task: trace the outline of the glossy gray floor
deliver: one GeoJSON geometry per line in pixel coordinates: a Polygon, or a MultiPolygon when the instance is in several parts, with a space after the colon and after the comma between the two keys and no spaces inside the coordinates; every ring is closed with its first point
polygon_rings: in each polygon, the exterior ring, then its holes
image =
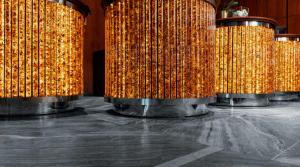
{"type": "Polygon", "coordinates": [[[50,116],[11,119],[3,118],[0,122],[0,166],[9,167],[19,166],[26,167],[39,166],[61,166],[65,167],[90,166],[110,166],[121,167],[126,166],[130,167],[157,166],[194,166],[213,167],[270,166],[274,167],[287,166],[300,166],[300,102],[282,103],[266,108],[232,109],[211,107],[212,112],[203,117],[172,119],[146,119],[123,117],[111,113],[112,105],[103,102],[103,98],[85,97],[78,101],[78,106],[85,108],[68,113],[50,116]]]}

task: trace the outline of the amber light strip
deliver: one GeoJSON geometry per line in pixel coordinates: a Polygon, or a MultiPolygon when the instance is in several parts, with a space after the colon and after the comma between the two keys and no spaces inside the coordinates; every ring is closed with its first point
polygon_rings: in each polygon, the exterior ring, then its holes
{"type": "Polygon", "coordinates": [[[275,44],[276,45],[275,60],[276,77],[275,82],[275,91],[278,92],[300,92],[300,42],[298,41],[276,41],[275,44]]]}
{"type": "Polygon", "coordinates": [[[203,0],[118,0],[106,9],[106,21],[105,19],[106,31],[106,96],[117,98],[147,98],[164,99],[187,98],[204,98],[214,95],[214,60],[215,44],[214,40],[215,36],[215,9],[208,3],[203,0]]]}
{"type": "Polygon", "coordinates": [[[50,2],[47,0],[0,0],[0,58],[0,98],[28,97],[59,96],[68,96],[79,95],[83,93],[83,81],[82,68],[84,17],[80,12],[61,4],[50,2]]]}
{"type": "Polygon", "coordinates": [[[217,28],[216,43],[216,93],[233,94],[268,94],[273,92],[274,88],[274,65],[273,46],[274,30],[269,28],[258,26],[227,26],[223,27],[217,28]]]}

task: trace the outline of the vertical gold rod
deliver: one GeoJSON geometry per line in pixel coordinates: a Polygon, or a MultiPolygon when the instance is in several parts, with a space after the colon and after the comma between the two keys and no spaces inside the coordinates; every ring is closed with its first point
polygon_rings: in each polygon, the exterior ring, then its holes
{"type": "Polygon", "coordinates": [[[61,4],[57,4],[57,36],[56,45],[57,43],[56,65],[57,75],[56,73],[57,78],[56,83],[57,81],[57,88],[58,96],[59,96],[63,95],[64,91],[65,66],[64,62],[65,56],[65,35],[66,37],[65,30],[65,25],[64,27],[65,19],[65,9],[61,7],[63,6],[61,4]]]}
{"type": "Polygon", "coordinates": [[[5,17],[6,21],[5,26],[6,27],[5,34],[6,38],[5,45],[6,46],[5,49],[5,78],[6,82],[5,87],[6,85],[5,96],[7,98],[11,98],[11,62],[12,52],[11,54],[12,46],[12,34],[11,30],[12,20],[11,22],[12,17],[11,14],[12,14],[11,10],[12,10],[11,4],[11,0],[7,0],[6,3],[5,17]]]}
{"type": "Polygon", "coordinates": [[[168,62],[169,64],[168,57],[168,43],[169,45],[168,40],[169,42],[168,35],[169,28],[168,26],[168,22],[169,14],[168,16],[169,10],[169,0],[167,0],[167,3],[162,2],[163,4],[163,19],[162,23],[163,31],[163,47],[162,51],[163,57],[163,63],[162,61],[163,67],[163,77],[162,79],[163,83],[162,92],[163,98],[168,98],[168,79],[169,81],[168,74],[168,62]]]}
{"type": "Polygon", "coordinates": [[[157,33],[157,4],[157,0],[152,0],[151,3],[151,19],[150,17],[151,22],[150,26],[151,36],[151,50],[150,48],[151,56],[151,98],[157,98],[157,85],[158,87],[157,80],[157,55],[157,33]]]}
{"type": "Polygon", "coordinates": [[[1,0],[0,9],[0,21],[1,19],[0,31],[1,35],[0,33],[0,74],[3,74],[0,77],[0,98],[6,97],[5,96],[5,0],[1,0]]]}
{"type": "Polygon", "coordinates": [[[160,96],[159,92],[160,87],[160,83],[159,79],[160,79],[161,68],[159,67],[161,56],[159,52],[160,52],[160,45],[159,47],[160,39],[160,32],[162,28],[160,25],[162,11],[161,13],[161,5],[160,0],[156,0],[155,17],[155,24],[156,28],[155,32],[156,36],[155,43],[155,51],[156,53],[155,58],[156,74],[155,79],[156,84],[155,97],[153,97],[158,99],[160,96]]]}
{"type": "MultiPolygon", "coordinates": [[[[260,73],[260,66],[258,66],[258,62],[260,61],[260,57],[264,55],[264,53],[262,49],[262,41],[260,39],[260,35],[264,35],[264,33],[263,29],[262,31],[258,31],[254,33],[253,39],[255,42],[253,46],[253,64],[254,68],[252,77],[253,79],[253,86],[254,90],[252,91],[256,94],[259,94],[260,84],[261,84],[259,75],[260,73]]],[[[254,29],[253,30],[254,32],[254,29]]]]}
{"type": "MultiPolygon", "coordinates": [[[[141,52],[141,45],[140,41],[141,35],[141,22],[140,18],[141,14],[140,11],[141,5],[141,1],[137,1],[137,3],[135,5],[135,23],[137,27],[138,32],[134,42],[137,44],[136,53],[135,51],[136,57],[136,66],[134,67],[137,67],[136,82],[137,82],[134,97],[138,97],[138,99],[141,95],[140,91],[141,83],[141,76],[140,78],[141,72],[140,60],[141,52]]],[[[135,35],[135,33],[136,32],[132,31],[133,35],[135,35]]],[[[132,69],[135,70],[135,68],[132,69]]]]}
{"type": "Polygon", "coordinates": [[[200,13],[201,11],[199,3],[202,1],[196,1],[195,8],[195,44],[196,44],[195,53],[196,58],[195,63],[196,66],[195,71],[195,86],[194,84],[195,90],[194,88],[195,93],[195,97],[201,97],[201,93],[200,88],[202,76],[201,75],[201,66],[202,66],[200,62],[201,56],[202,56],[200,52],[201,46],[201,42],[200,44],[201,39],[200,35],[201,31],[201,26],[200,22],[201,18],[199,18],[200,13]]]}
{"type": "Polygon", "coordinates": [[[6,15],[7,6],[5,0],[3,2],[3,12],[4,18],[3,16],[3,21],[4,31],[3,29],[4,39],[3,43],[4,45],[3,51],[4,55],[3,53],[4,56],[3,59],[4,57],[3,62],[3,78],[4,84],[3,97],[6,97],[6,76],[5,78],[6,74],[6,37],[7,39],[6,34],[6,19],[7,13],[6,15]]]}
{"type": "Polygon", "coordinates": [[[52,26],[51,21],[53,21],[52,18],[52,14],[49,12],[46,11],[52,11],[52,8],[49,2],[47,1],[46,0],[45,5],[45,26],[45,64],[45,86],[46,84],[45,90],[46,96],[50,96],[52,93],[51,87],[50,87],[52,83],[51,82],[51,70],[52,72],[51,63],[51,49],[52,51],[51,45],[52,47],[51,42],[52,38],[51,37],[52,32],[51,31],[52,26]]]}
{"type": "Polygon", "coordinates": [[[34,54],[34,30],[33,32],[34,26],[34,19],[33,21],[34,13],[34,0],[31,0],[30,12],[31,14],[30,22],[31,30],[30,28],[31,34],[30,33],[31,42],[30,40],[31,44],[30,43],[31,47],[30,62],[31,65],[30,68],[31,69],[30,71],[31,75],[30,80],[31,88],[30,86],[31,92],[31,97],[35,96],[34,95],[34,84],[33,80],[34,76],[33,77],[34,67],[33,69],[34,65],[34,60],[33,62],[34,54]]]}
{"type": "Polygon", "coordinates": [[[177,80],[176,82],[177,86],[176,91],[177,93],[176,98],[183,98],[183,77],[184,79],[183,72],[183,56],[182,51],[184,48],[182,40],[183,40],[183,17],[182,10],[183,0],[178,0],[177,3],[177,15],[176,17],[177,21],[176,25],[177,27],[176,34],[177,40],[176,38],[177,44],[177,52],[176,50],[177,56],[177,80]]]}
{"type": "Polygon", "coordinates": [[[15,43],[13,43],[14,37],[14,22],[13,20],[14,4],[13,0],[11,0],[10,5],[11,5],[10,10],[10,29],[11,27],[10,32],[11,36],[10,47],[10,77],[9,75],[10,79],[10,97],[13,97],[13,90],[14,92],[13,85],[13,57],[15,56],[14,53],[14,48],[13,44],[15,43]]]}
{"type": "Polygon", "coordinates": [[[58,42],[59,36],[58,38],[59,29],[61,28],[59,22],[60,24],[59,16],[60,10],[59,12],[58,5],[59,4],[55,4],[54,17],[55,21],[54,22],[54,26],[55,34],[52,34],[52,38],[54,35],[54,41],[53,45],[54,47],[54,51],[52,55],[53,63],[53,64],[55,68],[55,73],[51,74],[53,75],[51,76],[55,78],[52,78],[55,86],[54,93],[55,91],[55,96],[59,96],[59,87],[58,82],[59,84],[58,71],[59,73],[58,68],[59,68],[58,65],[58,42]]]}
{"type": "Polygon", "coordinates": [[[140,25],[141,31],[140,42],[141,46],[140,55],[140,69],[141,67],[140,74],[140,85],[141,83],[140,90],[140,98],[145,98],[146,96],[146,67],[145,63],[146,59],[146,38],[146,1],[141,1],[140,4],[141,2],[139,13],[140,11],[140,25]]]}
{"type": "Polygon", "coordinates": [[[12,83],[12,97],[18,97],[19,95],[19,79],[18,75],[19,71],[19,31],[18,33],[19,25],[19,18],[18,20],[19,14],[19,1],[17,0],[13,1],[12,2],[12,12],[11,10],[12,16],[12,28],[11,30],[12,34],[12,38],[11,42],[12,46],[12,51],[11,64],[12,64],[11,68],[12,74],[11,73],[12,83]]]}
{"type": "Polygon", "coordinates": [[[164,55],[165,59],[164,64],[165,67],[164,68],[165,77],[164,79],[165,81],[164,96],[166,99],[170,99],[171,97],[170,88],[171,90],[171,78],[170,69],[171,67],[170,52],[169,48],[171,47],[170,40],[170,33],[171,29],[170,22],[171,22],[170,20],[171,0],[168,0],[168,4],[167,2],[165,6],[166,14],[166,15],[164,23],[165,27],[164,30],[164,34],[166,34],[165,40],[166,39],[164,46],[164,55]]]}
{"type": "Polygon", "coordinates": [[[39,18],[38,16],[39,24],[38,28],[39,30],[39,39],[38,43],[39,47],[38,63],[39,71],[39,77],[38,75],[39,81],[39,96],[44,96],[46,95],[45,90],[45,76],[46,72],[45,59],[45,10],[45,0],[39,0],[39,18]]]}
{"type": "Polygon", "coordinates": [[[196,74],[194,70],[197,68],[198,65],[196,65],[196,47],[198,47],[195,42],[197,37],[195,36],[196,34],[196,22],[195,24],[196,18],[195,10],[196,5],[195,4],[195,0],[191,0],[190,4],[191,6],[191,13],[190,17],[191,27],[191,60],[191,68],[190,75],[194,77],[191,77],[190,79],[191,83],[191,87],[190,88],[191,94],[190,96],[194,98],[196,92],[194,88],[196,87],[195,83],[197,83],[195,79],[197,78],[195,76],[196,74]]]}
{"type": "Polygon", "coordinates": [[[122,67],[120,63],[120,59],[122,54],[121,47],[122,49],[121,40],[122,37],[121,32],[122,25],[121,22],[121,2],[117,2],[116,17],[117,20],[116,21],[117,24],[116,28],[116,43],[117,47],[116,53],[117,51],[116,58],[116,62],[117,84],[117,92],[118,96],[117,97],[121,98],[122,96],[122,77],[121,73],[122,67]]]}
{"type": "Polygon", "coordinates": [[[163,66],[164,60],[163,55],[164,57],[163,50],[163,33],[164,29],[163,25],[164,13],[164,8],[163,0],[157,0],[157,9],[158,7],[157,14],[157,28],[158,26],[157,35],[157,65],[158,63],[157,72],[157,97],[160,98],[164,98],[164,90],[163,92],[164,84],[164,79],[163,66]]]}
{"type": "Polygon", "coordinates": [[[78,53],[79,53],[78,49],[79,45],[80,39],[78,39],[79,35],[79,19],[77,15],[75,16],[74,25],[75,25],[74,30],[74,34],[75,32],[74,37],[75,35],[74,42],[74,54],[73,52],[74,58],[73,64],[74,72],[73,70],[74,74],[73,72],[74,78],[74,93],[77,94],[78,92],[78,82],[81,80],[78,80],[78,70],[77,66],[78,64],[77,60],[79,59],[78,53]]]}
{"type": "Polygon", "coordinates": [[[26,97],[26,0],[20,0],[19,9],[20,9],[19,16],[19,23],[23,26],[19,26],[19,30],[20,34],[19,33],[20,43],[20,50],[21,48],[20,53],[19,58],[20,56],[19,65],[20,76],[18,76],[21,77],[20,82],[20,96],[22,97],[26,97]]]}
{"type": "Polygon", "coordinates": [[[146,51],[146,55],[145,53],[146,61],[146,98],[151,98],[151,91],[152,91],[151,87],[152,83],[151,68],[151,48],[151,1],[153,0],[145,0],[146,4],[146,12],[145,10],[146,16],[146,51]]]}
{"type": "Polygon", "coordinates": [[[224,27],[217,28],[219,29],[220,38],[219,36],[220,40],[220,48],[219,46],[220,52],[220,60],[219,58],[220,64],[220,73],[219,75],[220,79],[219,77],[220,85],[220,89],[218,93],[224,93],[224,60],[223,62],[224,56],[224,44],[223,46],[224,40],[224,27]]]}
{"type": "Polygon", "coordinates": [[[77,78],[78,73],[77,64],[78,66],[77,59],[79,58],[78,55],[78,45],[80,40],[77,39],[79,39],[78,36],[79,38],[78,34],[79,35],[78,31],[79,27],[79,19],[76,14],[75,22],[73,23],[75,24],[74,31],[75,35],[74,44],[74,48],[73,52],[74,50],[73,56],[74,54],[74,74],[73,72],[74,78],[74,93],[77,93],[78,91],[78,76],[77,78]]]}
{"type": "Polygon", "coordinates": [[[32,4],[31,3],[30,4],[31,0],[26,0],[25,3],[25,20],[26,18],[25,27],[25,35],[26,33],[25,40],[26,40],[25,45],[26,50],[25,51],[25,71],[26,71],[25,75],[26,93],[26,97],[31,97],[31,71],[30,73],[31,66],[30,61],[31,63],[31,57],[30,59],[31,51],[31,22],[30,17],[31,19],[31,13],[30,8],[32,4]]]}
{"type": "MultiPolygon", "coordinates": [[[[76,61],[75,59],[76,63],[76,70],[77,68],[76,73],[77,83],[80,82],[81,82],[81,81],[80,77],[79,79],[80,71],[78,70],[80,65],[80,60],[79,60],[81,56],[80,53],[81,53],[80,50],[81,43],[79,43],[83,41],[81,40],[76,40],[76,61]]],[[[77,38],[79,38],[80,33],[81,35],[80,19],[78,16],[78,19],[76,21],[77,29],[76,27],[77,31],[77,38]]],[[[77,93],[80,89],[80,86],[77,84],[76,85],[76,91],[77,93]]]]}
{"type": "Polygon", "coordinates": [[[83,39],[85,31],[84,26],[84,22],[85,18],[81,15],[80,19],[81,31],[81,35],[79,39],[81,40],[81,53],[80,60],[81,76],[81,81],[80,92],[79,90],[77,94],[83,94],[84,92],[84,79],[83,81],[84,77],[83,79],[84,73],[83,65],[84,49],[84,37],[83,39]]]}
{"type": "Polygon", "coordinates": [[[172,41],[170,58],[171,66],[171,70],[170,68],[171,74],[171,94],[171,99],[175,99],[177,94],[176,89],[177,91],[177,66],[177,53],[176,36],[177,23],[176,25],[177,18],[176,20],[177,14],[177,3],[176,1],[178,0],[172,0],[172,14],[171,19],[172,17],[171,26],[171,39],[172,41]]]}
{"type": "Polygon", "coordinates": [[[232,42],[233,36],[234,31],[233,33],[233,31],[234,27],[230,27],[229,29],[228,42],[228,60],[227,58],[228,62],[228,90],[231,95],[233,93],[232,88],[233,90],[233,84],[232,86],[233,82],[233,57],[232,52],[234,47],[235,47],[237,46],[233,45],[233,40],[232,42]]]}
{"type": "Polygon", "coordinates": [[[72,36],[73,36],[72,31],[73,27],[72,20],[74,16],[73,15],[73,11],[71,10],[69,10],[68,19],[68,25],[70,25],[66,28],[68,28],[68,43],[69,49],[68,47],[67,53],[69,58],[68,59],[68,82],[67,80],[68,86],[68,96],[72,96],[73,95],[72,88],[72,70],[71,72],[72,68],[72,58],[74,55],[72,53],[72,49],[73,45],[72,36]]]}
{"type": "Polygon", "coordinates": [[[187,66],[186,66],[188,62],[187,61],[187,53],[188,55],[187,48],[187,39],[188,23],[187,16],[188,18],[187,5],[187,1],[185,0],[183,0],[182,5],[182,28],[181,26],[182,30],[182,67],[183,73],[182,71],[183,81],[183,87],[182,92],[183,90],[182,97],[183,98],[187,98],[188,96],[187,90],[188,92],[187,86],[188,82],[187,73],[187,66]]]}
{"type": "Polygon", "coordinates": [[[18,0],[17,5],[18,6],[17,9],[17,20],[16,18],[17,26],[17,31],[16,29],[18,38],[17,45],[19,46],[17,47],[18,51],[18,57],[17,62],[14,62],[18,65],[16,74],[15,78],[17,78],[18,82],[17,80],[16,87],[17,92],[16,95],[18,97],[20,97],[20,74],[19,76],[20,72],[20,30],[19,32],[20,28],[20,18],[19,20],[20,16],[20,0],[18,0]]]}
{"type": "Polygon", "coordinates": [[[122,67],[121,74],[121,81],[122,85],[121,96],[122,98],[126,97],[126,89],[127,91],[126,82],[126,71],[127,67],[126,64],[127,58],[126,47],[127,43],[126,39],[127,33],[126,25],[127,23],[125,13],[126,6],[125,1],[129,1],[127,0],[125,0],[121,2],[121,8],[120,6],[121,13],[120,22],[121,20],[122,28],[120,29],[121,35],[121,45],[122,55],[123,55],[120,60],[121,60],[122,67]]]}
{"type": "Polygon", "coordinates": [[[237,40],[236,41],[238,34],[239,36],[238,31],[238,27],[236,26],[234,27],[233,28],[233,33],[232,46],[234,46],[232,51],[233,59],[233,65],[232,63],[233,69],[233,74],[232,79],[233,77],[232,89],[232,93],[236,94],[237,92],[238,85],[237,84],[237,60],[239,56],[238,52],[235,52],[238,50],[239,52],[239,44],[237,40]]]}
{"type": "Polygon", "coordinates": [[[32,96],[34,97],[38,97],[39,95],[39,77],[38,79],[39,73],[39,32],[39,9],[39,0],[33,0],[32,3],[32,93],[33,91],[32,96]]]}
{"type": "Polygon", "coordinates": [[[129,98],[132,98],[133,87],[134,83],[132,82],[133,78],[133,76],[135,73],[135,71],[132,71],[131,68],[131,63],[134,62],[135,55],[133,55],[131,50],[132,48],[132,42],[133,38],[131,36],[131,23],[133,19],[132,17],[131,19],[131,12],[134,11],[129,9],[134,9],[131,7],[131,3],[132,4],[130,0],[126,0],[125,3],[125,13],[124,17],[126,30],[125,35],[125,50],[126,54],[125,65],[125,76],[124,74],[125,80],[125,88],[126,86],[125,92],[125,96],[129,98]]]}
{"type": "MultiPolygon", "coordinates": [[[[64,60],[66,63],[64,65],[65,71],[64,75],[63,92],[63,96],[69,96],[70,91],[69,93],[70,87],[69,80],[70,72],[69,74],[70,62],[70,55],[69,53],[70,43],[69,39],[70,35],[70,29],[69,31],[70,25],[70,19],[69,21],[70,15],[70,10],[67,8],[65,8],[65,13],[64,17],[65,21],[64,22],[65,26],[64,27],[65,35],[64,39],[65,43],[64,54],[65,52],[64,60]]],[[[80,84],[81,86],[81,81],[80,84]]],[[[63,7],[65,7],[64,5],[63,7]]]]}

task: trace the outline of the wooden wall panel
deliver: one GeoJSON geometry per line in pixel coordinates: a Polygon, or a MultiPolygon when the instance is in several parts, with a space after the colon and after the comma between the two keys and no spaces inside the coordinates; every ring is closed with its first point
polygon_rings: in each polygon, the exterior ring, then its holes
{"type": "Polygon", "coordinates": [[[300,34],[300,27],[299,29],[300,23],[300,1],[298,0],[289,0],[288,3],[288,8],[289,12],[288,13],[289,17],[288,21],[289,33],[295,33],[300,34]]]}
{"type": "MultiPolygon", "coordinates": [[[[300,33],[300,28],[297,27],[300,25],[300,0],[244,0],[239,0],[240,4],[244,6],[246,6],[250,8],[250,15],[252,16],[256,16],[269,17],[274,19],[278,21],[280,26],[287,26],[287,10],[286,12],[287,6],[286,7],[287,1],[288,1],[288,29],[289,33],[300,33]]],[[[221,4],[225,2],[226,0],[222,0],[221,4]]]]}
{"type": "Polygon", "coordinates": [[[285,20],[284,20],[286,17],[286,0],[239,0],[240,4],[242,5],[250,8],[250,15],[253,16],[258,16],[269,17],[274,19],[280,22],[279,24],[283,26],[286,24],[285,20]]]}
{"type": "Polygon", "coordinates": [[[286,26],[286,0],[266,0],[267,4],[265,7],[266,12],[263,16],[269,17],[274,19],[277,20],[280,26],[286,26]]]}
{"type": "Polygon", "coordinates": [[[289,0],[288,2],[289,12],[289,16],[291,16],[300,15],[300,1],[298,0],[289,0]]]}
{"type": "Polygon", "coordinates": [[[286,26],[286,18],[274,18],[279,24],[281,26],[286,26]]]}
{"type": "Polygon", "coordinates": [[[287,7],[286,5],[288,1],[288,31],[289,33],[293,33],[300,34],[300,27],[299,29],[300,23],[300,0],[240,0],[240,3],[245,6],[248,6],[250,9],[250,15],[259,16],[269,17],[274,19],[278,21],[280,26],[287,26],[287,11],[287,7]]]}
{"type": "Polygon", "coordinates": [[[289,33],[300,34],[300,27],[299,29],[300,23],[300,15],[292,15],[294,16],[289,16],[289,22],[288,20],[289,24],[289,33]]]}
{"type": "Polygon", "coordinates": [[[276,4],[277,5],[272,5],[272,7],[268,7],[267,10],[268,8],[267,14],[268,12],[268,16],[275,17],[279,15],[281,15],[285,16],[285,8],[282,7],[284,6],[279,6],[281,7],[277,6],[281,4],[278,4],[285,1],[286,0],[269,0],[268,3],[268,5],[272,4],[276,4]]]}
{"type": "Polygon", "coordinates": [[[83,0],[81,1],[90,7],[91,13],[88,17],[87,19],[87,23],[85,36],[84,61],[84,79],[85,89],[84,89],[86,94],[93,94],[93,56],[95,52],[100,50],[104,50],[105,45],[104,44],[104,12],[102,8],[101,7],[101,1],[99,0],[83,0]]]}
{"type": "Polygon", "coordinates": [[[286,14],[286,0],[268,0],[268,8],[267,6],[268,12],[268,16],[276,18],[285,18],[286,14]]]}

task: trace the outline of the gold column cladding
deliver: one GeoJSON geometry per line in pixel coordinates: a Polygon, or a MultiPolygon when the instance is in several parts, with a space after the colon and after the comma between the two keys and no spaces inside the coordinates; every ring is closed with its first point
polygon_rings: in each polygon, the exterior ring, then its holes
{"type": "Polygon", "coordinates": [[[214,79],[215,45],[215,10],[211,2],[203,0],[117,0],[106,7],[105,21],[106,63],[105,96],[113,98],[138,99],[168,99],[205,98],[214,96],[214,79]]]}
{"type": "Polygon", "coordinates": [[[55,0],[0,0],[0,93],[0,98],[26,98],[56,96],[74,96],[83,94],[83,87],[82,62],[83,54],[82,50],[83,46],[83,37],[85,14],[73,5],[68,5],[72,2],[66,1],[59,3],[55,0]]]}
{"type": "Polygon", "coordinates": [[[270,94],[274,92],[274,61],[275,59],[273,45],[274,47],[274,29],[276,22],[268,18],[254,17],[238,17],[236,18],[230,18],[217,20],[216,45],[216,52],[215,75],[216,76],[215,89],[218,94],[270,94]]]}
{"type": "Polygon", "coordinates": [[[300,35],[288,34],[281,34],[276,36],[275,49],[276,47],[275,56],[275,92],[288,92],[292,93],[296,92],[300,92],[300,35]]]}

